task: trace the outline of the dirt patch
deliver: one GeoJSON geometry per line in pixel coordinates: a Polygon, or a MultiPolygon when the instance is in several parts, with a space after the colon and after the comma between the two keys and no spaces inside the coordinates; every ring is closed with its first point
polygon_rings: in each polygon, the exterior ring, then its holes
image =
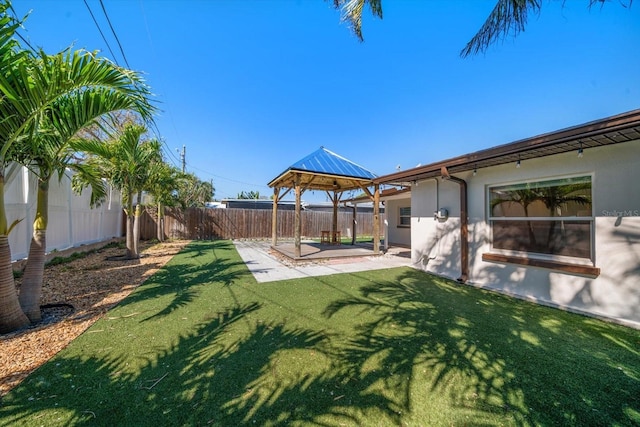
{"type": "MultiPolygon", "coordinates": [[[[106,260],[110,258],[115,259],[124,253],[124,249],[117,247],[104,248],[68,263],[50,266],[45,269],[42,301],[43,307],[43,322],[28,329],[0,336],[0,396],[5,394],[19,383],[34,370],[61,350],[137,287],[164,265],[189,242],[185,241],[172,241],[153,245],[147,242],[141,242],[141,258],[137,260],[106,260]]],[[[21,284],[18,278],[17,285],[21,284]]]]}

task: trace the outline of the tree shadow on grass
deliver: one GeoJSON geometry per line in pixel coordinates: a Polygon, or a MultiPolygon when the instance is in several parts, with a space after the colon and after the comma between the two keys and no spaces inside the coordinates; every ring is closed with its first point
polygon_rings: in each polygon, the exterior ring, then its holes
{"type": "Polygon", "coordinates": [[[200,295],[203,287],[210,286],[214,283],[231,284],[237,279],[251,276],[243,262],[231,260],[218,256],[216,252],[228,250],[234,246],[227,242],[219,241],[217,242],[195,242],[191,244],[177,255],[176,262],[170,262],[157,272],[143,287],[139,288],[120,304],[120,307],[136,304],[143,301],[158,300],[164,307],[146,319],[148,320],[169,315],[179,308],[184,307],[195,302],[200,295]]]}
{"type": "Polygon", "coordinates": [[[470,423],[477,425],[490,425],[507,420],[516,425],[588,424],[593,425],[630,424],[640,416],[640,382],[638,374],[638,354],[627,347],[633,339],[623,339],[616,360],[602,361],[612,354],[597,337],[603,327],[611,332],[617,329],[631,337],[639,334],[614,325],[606,325],[589,319],[467,287],[414,270],[408,270],[393,282],[372,282],[362,287],[360,296],[335,301],[326,308],[325,315],[330,318],[343,310],[353,315],[370,316],[357,330],[355,336],[334,355],[352,369],[351,376],[376,386],[380,395],[395,396],[399,411],[412,415],[402,420],[415,419],[428,423],[430,414],[424,412],[429,400],[445,399],[452,403],[451,424],[470,423]],[[590,323],[598,323],[600,328],[590,328],[590,323]]]}
{"type": "MultiPolygon", "coordinates": [[[[214,253],[201,252],[206,261],[194,257],[194,267],[182,266],[179,258],[170,266],[187,288],[219,287],[195,324],[161,339],[149,322],[142,328],[134,317],[121,316],[117,322],[101,321],[1,400],[0,425],[230,425],[431,425],[446,419],[448,425],[482,425],[633,424],[639,414],[638,333],[624,333],[612,326],[461,285],[407,268],[397,269],[380,279],[382,273],[372,272],[307,279],[330,301],[323,314],[328,317],[345,316],[344,324],[332,328],[315,308],[296,311],[293,301],[284,316],[272,314],[278,293],[261,296],[254,282],[239,279],[246,269],[232,256],[219,257],[214,253]],[[202,265],[210,265],[215,275],[203,270],[202,265]],[[214,312],[209,306],[227,307],[214,312]]],[[[169,291],[139,289],[147,298],[160,300],[158,313],[176,302],[173,275],[164,276],[169,291]]],[[[181,319],[175,314],[155,324],[160,327],[181,319]]],[[[152,287],[164,281],[153,279],[152,287]]]]}
{"type": "Polygon", "coordinates": [[[203,425],[225,426],[249,424],[264,425],[285,425],[303,420],[316,425],[360,425],[362,413],[368,410],[383,414],[389,405],[387,399],[374,393],[359,393],[361,385],[349,377],[349,372],[334,364],[323,351],[327,337],[321,332],[298,328],[290,329],[284,324],[254,322],[249,332],[238,335],[237,322],[260,309],[258,302],[229,308],[217,314],[170,347],[138,361],[139,367],[135,366],[135,359],[124,353],[101,356],[95,351],[84,352],[81,343],[44,366],[4,398],[0,411],[0,425],[16,425],[36,422],[46,425],[203,425]]]}
{"type": "MultiPolygon", "coordinates": [[[[310,329],[284,321],[263,320],[261,313],[263,302],[253,297],[247,298],[233,291],[241,283],[245,288],[251,284],[237,279],[247,270],[232,256],[219,257],[213,254],[199,250],[203,257],[180,261],[179,257],[143,286],[112,314],[126,313],[118,317],[103,319],[3,398],[0,408],[0,425],[85,425],[211,425],[222,426],[247,424],[266,425],[286,425],[298,422],[325,425],[361,425],[363,420],[372,418],[398,422],[392,400],[367,390],[368,385],[350,376],[351,371],[329,356],[330,338],[322,329],[310,329]],[[141,321],[126,311],[162,307],[159,314],[183,304],[196,308],[193,295],[189,300],[176,298],[175,287],[184,287],[196,294],[204,285],[228,289],[231,294],[226,310],[214,312],[207,307],[221,305],[221,300],[207,303],[191,313],[204,318],[189,329],[173,328],[178,332],[165,334],[151,326],[141,327],[141,321]]],[[[174,314],[167,318],[174,322],[182,317],[174,314]]],[[[207,295],[225,295],[215,291],[207,295]]]]}

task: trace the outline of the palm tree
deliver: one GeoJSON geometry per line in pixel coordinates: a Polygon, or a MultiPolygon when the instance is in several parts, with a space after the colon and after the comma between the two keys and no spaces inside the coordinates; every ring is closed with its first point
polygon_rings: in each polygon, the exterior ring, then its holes
{"type": "Polygon", "coordinates": [[[177,182],[181,173],[179,169],[171,166],[163,161],[158,161],[151,164],[149,168],[149,173],[148,192],[153,196],[157,209],[157,237],[158,241],[164,241],[164,206],[172,206],[176,204],[175,192],[177,187],[177,182]]]}
{"type": "Polygon", "coordinates": [[[202,181],[195,175],[191,173],[182,173],[177,182],[177,192],[176,197],[177,201],[183,209],[191,207],[204,207],[207,202],[212,201],[215,189],[212,183],[206,181],[202,181]]]}
{"type": "Polygon", "coordinates": [[[22,125],[17,117],[18,112],[12,102],[17,98],[13,89],[15,78],[19,78],[19,73],[16,71],[22,61],[26,60],[27,54],[21,50],[13,38],[15,31],[22,23],[13,20],[7,11],[10,7],[9,3],[0,2],[0,134],[1,152],[0,161],[0,333],[6,333],[27,326],[30,322],[21,309],[16,291],[11,262],[11,255],[8,236],[14,224],[8,225],[4,201],[5,169],[7,165],[4,156],[24,128],[24,120],[22,125]]]}
{"type": "MultiPolygon", "coordinates": [[[[490,45],[510,34],[516,36],[524,30],[530,13],[539,14],[541,9],[542,0],[498,0],[492,11],[479,30],[461,51],[460,56],[465,57],[485,52],[490,45]]],[[[383,19],[382,0],[333,0],[334,7],[342,10],[343,19],[348,22],[358,39],[363,40],[362,29],[362,14],[367,4],[371,11],[371,15],[383,19]]],[[[589,9],[595,5],[603,6],[604,0],[588,0],[589,9]]],[[[633,0],[620,0],[622,7],[630,7],[633,0]]]]}
{"type": "Polygon", "coordinates": [[[161,157],[160,153],[161,147],[160,143],[156,140],[147,141],[142,139],[147,130],[144,126],[133,124],[127,124],[121,133],[114,139],[104,142],[98,140],[80,139],[72,141],[72,147],[74,151],[86,153],[87,157],[85,162],[78,166],[79,174],[74,176],[75,183],[73,188],[80,189],[98,177],[104,177],[116,188],[121,191],[125,205],[126,220],[126,242],[127,250],[126,257],[130,259],[139,258],[136,225],[136,217],[141,214],[140,196],[149,181],[148,166],[161,157]],[[139,198],[135,211],[133,204],[135,195],[139,198]]]}
{"type": "Polygon", "coordinates": [[[239,193],[238,192],[237,198],[240,199],[260,199],[260,195],[259,191],[255,191],[251,190],[253,191],[243,191],[239,193]]]}
{"type": "MultiPolygon", "coordinates": [[[[33,234],[19,298],[21,307],[32,323],[40,320],[40,299],[43,279],[46,245],[46,233],[48,214],[48,190],[52,178],[56,172],[60,179],[67,168],[74,168],[75,160],[69,146],[70,141],[79,131],[107,113],[128,109],[135,110],[144,117],[150,118],[153,110],[146,93],[132,88],[132,83],[126,80],[116,80],[114,84],[108,81],[103,84],[97,78],[92,86],[73,91],[55,101],[41,119],[39,130],[16,154],[18,161],[26,165],[36,176],[38,184],[36,214],[33,226],[33,234]]],[[[41,52],[38,64],[38,69],[53,76],[63,72],[88,53],[67,51],[51,56],[41,52]]],[[[93,188],[92,200],[96,201],[105,195],[101,183],[93,188]]],[[[96,57],[94,61],[102,61],[96,57]]]]}
{"type": "MultiPolygon", "coordinates": [[[[552,218],[557,215],[561,207],[571,203],[582,206],[587,206],[591,207],[591,198],[590,194],[591,188],[591,182],[586,183],[577,183],[565,185],[546,187],[539,189],[539,198],[545,205],[549,211],[552,218]]],[[[551,221],[547,237],[547,245],[548,249],[551,253],[555,253],[557,241],[554,237],[557,221],[551,221]]]]}
{"type": "MultiPolygon", "coordinates": [[[[539,193],[537,188],[532,188],[528,187],[509,191],[505,197],[492,198],[491,203],[491,208],[492,216],[495,208],[503,204],[515,203],[521,205],[523,209],[525,217],[529,218],[529,206],[533,203],[539,200],[539,193]]],[[[533,248],[537,246],[536,238],[531,221],[527,219],[527,227],[530,246],[533,248]]]]}

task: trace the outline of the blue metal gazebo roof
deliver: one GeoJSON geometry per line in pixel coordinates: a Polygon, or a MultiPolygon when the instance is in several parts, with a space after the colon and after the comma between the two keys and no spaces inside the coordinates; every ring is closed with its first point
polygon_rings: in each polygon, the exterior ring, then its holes
{"type": "Polygon", "coordinates": [[[375,179],[376,175],[359,165],[323,147],[321,148],[292,165],[289,169],[304,170],[302,171],[323,173],[331,175],[335,175],[369,179],[375,179]]]}
{"type": "Polygon", "coordinates": [[[271,187],[289,187],[293,174],[299,173],[303,176],[302,181],[310,188],[329,190],[338,188],[342,190],[361,187],[363,185],[369,185],[377,176],[365,168],[323,147],[319,149],[293,164],[286,170],[268,184],[271,187]]]}

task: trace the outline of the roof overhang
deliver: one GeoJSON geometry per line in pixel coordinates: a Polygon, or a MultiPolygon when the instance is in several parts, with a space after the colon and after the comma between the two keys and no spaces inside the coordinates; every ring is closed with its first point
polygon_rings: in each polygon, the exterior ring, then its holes
{"type": "Polygon", "coordinates": [[[626,142],[640,139],[640,110],[634,110],[629,112],[550,133],[483,150],[438,162],[379,177],[373,182],[381,184],[408,186],[412,183],[426,179],[440,176],[443,166],[451,174],[463,172],[536,158],[573,151],[577,152],[581,147],[584,151],[589,148],[626,142]]]}
{"type": "MultiPolygon", "coordinates": [[[[394,200],[399,199],[405,199],[410,198],[411,194],[411,188],[408,187],[404,188],[399,188],[393,187],[382,190],[379,195],[380,201],[394,200]]],[[[342,201],[345,203],[355,203],[353,204],[371,202],[371,199],[368,195],[364,194],[363,195],[353,198],[342,201]]]]}

